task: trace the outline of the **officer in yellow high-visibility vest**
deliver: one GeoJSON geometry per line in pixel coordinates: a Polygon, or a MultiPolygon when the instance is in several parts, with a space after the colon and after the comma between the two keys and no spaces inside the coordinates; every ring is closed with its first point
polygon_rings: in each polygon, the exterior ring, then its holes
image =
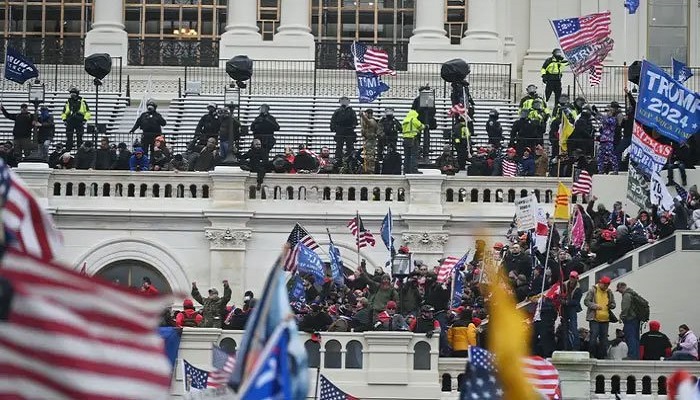
{"type": "Polygon", "coordinates": [[[83,141],[83,136],[85,128],[85,123],[90,119],[91,115],[86,101],[80,96],[80,91],[74,87],[69,90],[70,97],[66,102],[60,118],[64,121],[66,128],[66,151],[70,151],[73,147],[74,133],[77,137],[77,146],[80,147],[83,141]]]}
{"type": "Polygon", "coordinates": [[[526,91],[527,94],[520,100],[518,113],[524,110],[528,110],[532,109],[532,105],[535,100],[540,99],[544,103],[544,99],[537,93],[537,86],[531,84],[527,86],[526,91]]]}
{"type": "Polygon", "coordinates": [[[550,98],[553,92],[555,97],[554,103],[558,105],[562,90],[562,83],[561,83],[564,67],[570,63],[564,58],[562,50],[560,49],[554,49],[552,53],[552,57],[547,58],[544,63],[541,70],[542,81],[546,85],[545,90],[545,98],[548,103],[550,98]]]}
{"type": "Polygon", "coordinates": [[[416,109],[412,108],[405,117],[402,123],[402,134],[404,154],[404,174],[418,173],[416,162],[418,154],[418,135],[423,132],[425,125],[418,119],[419,115],[416,109]]]}
{"type": "Polygon", "coordinates": [[[460,171],[465,169],[466,167],[470,149],[470,131],[464,117],[460,116],[458,122],[453,128],[453,137],[457,154],[458,167],[460,171]]]}

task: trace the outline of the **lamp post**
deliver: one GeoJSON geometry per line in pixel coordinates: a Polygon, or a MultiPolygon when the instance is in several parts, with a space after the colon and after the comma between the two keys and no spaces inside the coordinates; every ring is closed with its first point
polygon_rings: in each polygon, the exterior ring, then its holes
{"type": "MultiPolygon", "coordinates": [[[[241,88],[236,82],[233,82],[224,89],[224,107],[229,109],[230,114],[231,112],[230,118],[234,118],[233,113],[235,107],[236,113],[236,118],[240,125],[240,118],[241,88]]],[[[237,164],[238,160],[233,151],[234,146],[238,147],[239,144],[235,142],[234,127],[231,123],[228,135],[228,147],[226,157],[221,161],[221,165],[232,166],[237,164]]],[[[242,125],[239,129],[243,129],[242,125]]]]}
{"type": "MultiPolygon", "coordinates": [[[[45,102],[45,84],[38,79],[37,79],[29,83],[28,90],[28,100],[34,107],[34,115],[33,119],[34,124],[32,141],[36,141],[38,134],[38,113],[39,105],[45,102]]],[[[44,151],[43,143],[39,143],[37,147],[32,149],[31,154],[23,161],[30,162],[47,162],[46,155],[44,151]]]]}

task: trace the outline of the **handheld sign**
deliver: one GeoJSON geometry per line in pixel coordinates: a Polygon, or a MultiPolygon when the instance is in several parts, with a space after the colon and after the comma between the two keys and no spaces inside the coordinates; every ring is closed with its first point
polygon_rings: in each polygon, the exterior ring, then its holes
{"type": "Polygon", "coordinates": [[[647,61],[643,61],[641,70],[639,100],[636,110],[635,119],[644,125],[655,128],[660,134],[680,143],[684,143],[693,135],[700,131],[700,95],[686,87],[657,66],[647,61]]]}

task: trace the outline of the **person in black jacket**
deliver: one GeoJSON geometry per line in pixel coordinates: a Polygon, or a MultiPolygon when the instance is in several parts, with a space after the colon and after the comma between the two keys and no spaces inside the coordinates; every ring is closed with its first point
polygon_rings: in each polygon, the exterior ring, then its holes
{"type": "Polygon", "coordinates": [[[255,118],[250,127],[254,137],[260,141],[261,147],[265,152],[265,159],[266,159],[276,143],[274,135],[275,132],[280,130],[280,126],[275,117],[270,114],[270,107],[266,104],[261,104],[259,115],[255,118]]]}
{"type": "Polygon", "coordinates": [[[254,139],[251,148],[245,153],[240,156],[240,161],[248,161],[247,165],[242,165],[242,169],[246,169],[252,172],[257,172],[257,189],[260,189],[267,171],[268,157],[268,152],[263,149],[260,139],[254,139]]]}
{"type": "Polygon", "coordinates": [[[379,123],[384,134],[378,139],[377,156],[375,170],[375,174],[380,174],[381,170],[381,165],[384,160],[385,151],[389,147],[396,148],[398,137],[402,131],[402,127],[400,121],[394,117],[394,109],[389,107],[385,109],[384,116],[380,119],[379,123]]]}
{"type": "Polygon", "coordinates": [[[96,151],[96,156],[95,167],[93,167],[97,170],[110,170],[115,162],[117,158],[115,149],[110,146],[108,137],[103,137],[100,142],[100,147],[96,151]]]}
{"type": "Polygon", "coordinates": [[[96,158],[96,152],[92,141],[85,141],[78,149],[76,153],[75,160],[75,168],[84,170],[93,169],[95,168],[96,158]]]}
{"type": "Polygon", "coordinates": [[[216,103],[209,103],[207,107],[208,112],[201,117],[195,130],[195,135],[200,143],[205,143],[209,137],[218,137],[220,128],[220,120],[217,111],[216,103]]]}
{"type": "Polygon", "coordinates": [[[486,131],[489,139],[489,143],[495,148],[500,148],[503,140],[503,129],[501,123],[498,121],[499,117],[499,113],[497,109],[492,109],[489,113],[489,119],[486,124],[486,131]]]}
{"type": "Polygon", "coordinates": [[[28,105],[23,103],[20,107],[20,112],[16,114],[8,113],[4,106],[0,105],[0,109],[5,117],[6,118],[14,121],[13,134],[15,156],[28,156],[33,147],[31,141],[34,122],[35,122],[33,114],[29,113],[28,105]]]}
{"type": "Polygon", "coordinates": [[[340,107],[334,113],[331,119],[330,126],[330,130],[335,133],[334,139],[336,143],[336,149],[335,156],[336,160],[342,160],[346,154],[352,154],[354,150],[354,145],[356,138],[355,128],[358,124],[357,116],[353,108],[349,106],[350,100],[344,96],[339,99],[340,107]],[[345,153],[342,151],[345,146],[345,153]]]}
{"type": "MultiPolygon", "coordinates": [[[[12,142],[0,143],[0,157],[8,166],[13,168],[17,167],[18,163],[13,151],[12,142]]],[[[48,164],[52,167],[56,164],[48,164]]],[[[55,160],[58,160],[59,155],[55,160]]]]}
{"type": "Polygon", "coordinates": [[[512,124],[509,147],[515,148],[517,154],[522,154],[525,147],[536,146],[538,136],[537,127],[528,117],[528,110],[523,110],[520,114],[520,118],[512,124]]]}
{"type": "Polygon", "coordinates": [[[147,111],[141,114],[130,131],[129,134],[133,134],[139,127],[142,131],[141,146],[147,156],[153,152],[154,141],[156,137],[162,134],[162,127],[166,125],[166,122],[162,115],[156,111],[157,106],[153,100],[149,100],[147,103],[147,111]]]}
{"type": "Polygon", "coordinates": [[[221,110],[220,117],[221,125],[220,123],[219,137],[220,157],[223,159],[227,157],[229,151],[233,151],[235,153],[239,150],[241,133],[240,131],[241,125],[238,119],[234,116],[234,112],[238,106],[232,104],[228,104],[221,110]]]}
{"type": "Polygon", "coordinates": [[[586,107],[582,109],[580,116],[574,126],[574,130],[573,132],[567,141],[567,147],[570,158],[577,149],[580,149],[585,156],[593,156],[593,148],[594,128],[592,120],[592,114],[590,109],[586,107]]]}
{"type": "Polygon", "coordinates": [[[116,157],[114,162],[111,168],[113,170],[122,170],[126,171],[130,170],[130,161],[132,154],[127,148],[126,143],[122,142],[117,145],[116,157]]]}

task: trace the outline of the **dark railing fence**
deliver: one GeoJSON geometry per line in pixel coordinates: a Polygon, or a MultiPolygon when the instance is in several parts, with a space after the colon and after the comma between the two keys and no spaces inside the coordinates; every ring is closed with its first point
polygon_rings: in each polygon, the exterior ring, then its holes
{"type": "MultiPolygon", "coordinates": [[[[253,95],[357,96],[357,79],[354,69],[326,69],[318,67],[318,62],[310,61],[287,61],[255,60],[254,65],[254,72],[245,93],[253,95]]],[[[418,87],[427,84],[434,88],[438,97],[448,97],[451,90],[450,86],[440,78],[441,63],[406,63],[404,70],[397,70],[397,76],[386,76],[382,78],[392,89],[385,95],[392,97],[415,97],[418,93],[418,87]]],[[[472,95],[476,98],[507,99],[511,97],[511,64],[476,63],[471,65],[472,72],[469,78],[472,95]]],[[[188,92],[188,83],[197,82],[201,85],[201,94],[221,94],[232,81],[223,68],[215,67],[184,66],[184,78],[185,92],[188,92]]],[[[221,60],[222,65],[226,60],[221,60]]]]}
{"type": "MultiPolygon", "coordinates": [[[[39,78],[46,86],[46,91],[67,91],[72,87],[76,87],[83,91],[91,92],[95,90],[92,77],[85,72],[83,55],[84,51],[82,39],[64,39],[60,40],[37,38],[12,38],[2,41],[2,55],[8,46],[18,50],[38,67],[40,74],[39,78]]],[[[103,84],[99,90],[105,92],[123,93],[125,86],[123,80],[123,61],[121,57],[112,57],[112,71],[102,80],[103,84]]],[[[22,85],[3,79],[2,90],[21,91],[27,90],[26,85],[22,85]]],[[[0,65],[4,69],[4,58],[0,65]]]]}
{"type": "Polygon", "coordinates": [[[185,65],[196,66],[214,67],[218,66],[219,56],[219,41],[210,39],[186,39],[182,40],[170,39],[129,39],[128,44],[128,64],[136,66],[181,66],[185,65]]]}
{"type": "MultiPolygon", "coordinates": [[[[328,42],[316,42],[316,69],[343,69],[354,70],[354,58],[352,54],[352,42],[344,42],[340,43],[328,42]]],[[[397,44],[387,43],[370,44],[370,47],[379,48],[387,52],[390,67],[398,71],[405,71],[408,67],[408,42],[395,43],[397,44]]]]}

